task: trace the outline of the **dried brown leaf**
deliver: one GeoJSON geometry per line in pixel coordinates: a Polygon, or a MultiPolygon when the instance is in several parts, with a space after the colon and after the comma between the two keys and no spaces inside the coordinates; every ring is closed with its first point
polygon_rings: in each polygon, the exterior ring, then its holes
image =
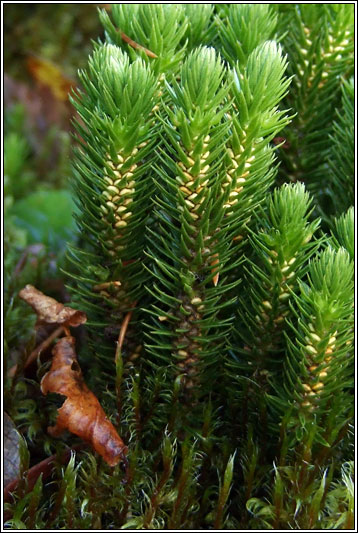
{"type": "Polygon", "coordinates": [[[123,32],[120,32],[121,38],[127,43],[135,49],[141,50],[142,51],[149,57],[153,58],[157,58],[158,57],[155,53],[141,45],[134,41],[128,36],[123,32]]]}
{"type": "Polygon", "coordinates": [[[73,326],[75,327],[86,322],[87,318],[85,313],[65,306],[54,299],[45,295],[40,291],[31,285],[27,285],[19,292],[19,296],[25,301],[34,309],[38,316],[37,325],[44,324],[61,324],[65,326],[73,326]]]}
{"type": "Polygon", "coordinates": [[[69,92],[70,92],[71,88],[75,86],[75,82],[64,75],[60,67],[48,60],[40,57],[30,56],[27,60],[27,67],[33,77],[42,85],[49,87],[54,97],[61,101],[67,101],[69,92]]]}
{"type": "Polygon", "coordinates": [[[75,350],[75,341],[73,337],[68,336],[60,339],[53,349],[53,361],[50,371],[42,378],[41,387],[43,394],[54,392],[68,397],[59,410],[55,426],[47,428],[51,436],[58,436],[66,429],[82,438],[86,442],[90,443],[94,449],[100,454],[109,465],[114,466],[121,460],[127,461],[125,456],[127,449],[111,422],[109,421],[96,396],[89,390],[84,381],[80,367],[77,361],[75,350]]]}

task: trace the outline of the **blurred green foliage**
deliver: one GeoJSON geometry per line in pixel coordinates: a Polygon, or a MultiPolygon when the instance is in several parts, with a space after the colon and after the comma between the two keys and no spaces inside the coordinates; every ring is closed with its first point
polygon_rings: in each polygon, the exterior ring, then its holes
{"type": "Polygon", "coordinates": [[[5,72],[17,79],[30,79],[23,66],[24,62],[30,53],[50,60],[62,66],[68,76],[76,77],[78,68],[84,66],[91,48],[91,38],[101,34],[101,25],[98,19],[96,4],[84,4],[74,3],[70,4],[28,3],[19,4],[13,3],[4,6],[4,37],[6,45],[4,51],[4,64],[5,72]]]}
{"type": "Polygon", "coordinates": [[[52,61],[66,77],[76,79],[77,68],[84,63],[91,47],[91,37],[101,33],[96,5],[82,4],[43,4],[33,3],[23,4],[9,3],[4,8],[4,66],[7,80],[11,80],[10,85],[5,82],[4,151],[5,260],[6,266],[15,265],[25,247],[37,243],[48,246],[53,251],[59,252],[67,239],[73,240],[74,223],[72,217],[74,206],[67,188],[70,165],[70,105],[54,102],[50,93],[42,93],[27,66],[27,59],[32,56],[52,61]],[[47,117],[43,105],[57,108],[58,122],[47,117]]]}
{"type": "Polygon", "coordinates": [[[20,228],[27,230],[29,244],[42,243],[57,248],[64,245],[66,240],[72,240],[75,229],[75,225],[72,213],[74,210],[74,204],[70,194],[67,190],[46,191],[40,190],[16,202],[10,212],[14,217],[14,223],[20,228]]]}
{"type": "MultiPolygon", "coordinates": [[[[72,111],[69,103],[57,101],[48,89],[40,86],[27,67],[27,61],[30,56],[51,60],[65,77],[75,77],[78,66],[85,61],[91,37],[100,32],[96,6],[92,5],[58,4],[7,4],[4,8],[4,40],[6,44],[4,54],[5,77],[4,96],[5,109],[4,122],[4,313],[5,360],[7,368],[24,360],[33,347],[34,339],[33,329],[34,317],[28,306],[17,298],[18,291],[28,282],[56,297],[61,293],[64,298],[64,275],[59,269],[66,266],[64,254],[67,242],[75,240],[75,226],[72,216],[75,206],[69,191],[70,156],[71,144],[70,119],[72,111]]],[[[5,388],[8,394],[7,409],[17,401],[25,408],[21,392],[15,380],[12,386],[6,379],[5,388]]]]}

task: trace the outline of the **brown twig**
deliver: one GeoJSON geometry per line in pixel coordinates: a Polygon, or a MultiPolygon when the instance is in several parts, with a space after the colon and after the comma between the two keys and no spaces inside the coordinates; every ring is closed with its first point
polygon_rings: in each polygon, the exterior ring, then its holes
{"type": "Polygon", "coordinates": [[[157,58],[158,57],[156,54],[139,44],[134,41],[123,32],[119,32],[121,37],[124,41],[135,49],[141,50],[149,57],[153,58],[157,58]]]}
{"type": "MultiPolygon", "coordinates": [[[[33,350],[27,359],[24,364],[24,369],[31,365],[33,361],[35,361],[42,351],[46,349],[51,343],[55,339],[62,333],[62,330],[68,329],[63,327],[65,326],[60,326],[53,331],[50,336],[46,339],[38,346],[33,350]]],[[[15,375],[17,368],[18,364],[16,364],[8,370],[8,377],[12,377],[15,375]]]]}
{"type": "MultiPolygon", "coordinates": [[[[43,480],[49,477],[52,472],[54,466],[53,464],[58,454],[54,454],[35,465],[29,469],[27,473],[28,487],[29,493],[33,488],[35,486],[36,482],[42,472],[43,480]]],[[[8,504],[11,500],[11,493],[15,491],[20,480],[21,479],[17,478],[6,485],[4,489],[4,502],[8,504]]],[[[62,464],[68,462],[71,456],[71,451],[78,451],[82,449],[84,445],[83,444],[79,444],[65,451],[62,457],[59,458],[62,464]]]]}
{"type": "MultiPolygon", "coordinates": [[[[115,362],[117,363],[120,351],[122,348],[127,330],[130,321],[132,316],[133,311],[131,309],[126,315],[122,323],[118,339],[116,352],[115,357],[115,362]]],[[[132,306],[134,308],[137,302],[134,302],[132,306]]]]}

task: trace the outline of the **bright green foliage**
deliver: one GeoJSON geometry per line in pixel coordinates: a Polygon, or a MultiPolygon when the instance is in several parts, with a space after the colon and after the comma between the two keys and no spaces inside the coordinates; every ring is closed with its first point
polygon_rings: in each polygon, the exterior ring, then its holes
{"type": "MultiPolygon", "coordinates": [[[[327,162],[329,169],[329,182],[326,186],[327,194],[331,195],[332,211],[336,214],[340,213],[354,203],[354,191],[353,187],[354,179],[354,81],[351,79],[342,85],[342,110],[337,112],[333,127],[333,132],[331,138],[331,149],[327,154],[327,162]]],[[[327,174],[322,175],[322,181],[325,179],[327,174]]]]}
{"type": "MultiPolygon", "coordinates": [[[[79,335],[77,346],[83,373],[128,447],[128,466],[110,467],[89,448],[72,457],[67,466],[57,464],[52,482],[39,482],[30,494],[21,483],[8,510],[14,512],[9,527],[37,526],[58,529],[308,529],[352,526],[353,517],[352,477],[353,363],[353,283],[354,229],[352,171],[352,83],[343,79],[352,77],[351,6],[343,4],[209,4],[113,4],[110,12],[98,11],[105,30],[104,42],[96,42],[86,70],[80,72],[81,88],[71,97],[77,113],[72,183],[80,241],[69,245],[68,285],[73,296],[72,305],[88,313],[85,342],[79,335]],[[325,234],[314,211],[320,212],[332,233],[325,234]],[[280,185],[273,189],[278,168],[280,185]],[[280,144],[281,166],[275,156],[280,144]],[[338,198],[329,207],[326,198],[338,198]]],[[[39,394],[39,381],[47,368],[40,364],[34,381],[21,381],[22,364],[13,381],[7,380],[7,401],[13,418],[26,435],[30,450],[36,447],[46,456],[77,441],[72,434],[56,440],[44,433],[56,414],[55,405],[39,394]]]]}
{"type": "Polygon", "coordinates": [[[290,312],[289,302],[297,288],[297,282],[305,273],[307,261],[317,249],[319,241],[311,240],[319,225],[319,220],[308,222],[312,201],[302,184],[287,185],[275,190],[272,196],[268,199],[266,209],[257,216],[257,225],[249,238],[255,255],[247,261],[247,284],[249,288],[240,301],[242,310],[250,302],[249,308],[237,318],[240,327],[238,334],[245,341],[245,346],[241,353],[251,366],[255,359],[254,371],[266,376],[269,371],[270,376],[279,374],[282,363],[283,335],[286,320],[290,312]]]}
{"type": "Polygon", "coordinates": [[[187,30],[185,36],[188,41],[187,48],[191,50],[198,46],[211,43],[210,35],[211,25],[214,9],[214,4],[193,4],[185,3],[183,5],[188,22],[187,30]]]}
{"type": "Polygon", "coordinates": [[[347,212],[342,214],[339,218],[335,219],[335,226],[332,232],[333,236],[334,246],[337,248],[341,246],[345,248],[348,252],[352,261],[354,260],[355,244],[355,231],[354,208],[350,207],[347,212]]]}
{"type": "Polygon", "coordinates": [[[219,490],[218,503],[214,525],[215,529],[222,529],[222,520],[223,516],[224,508],[229,496],[232,483],[233,475],[234,459],[235,455],[232,455],[229,460],[227,464],[222,482],[221,482],[219,490]]]}
{"type": "MultiPolygon", "coordinates": [[[[353,18],[354,12],[352,4],[292,4],[288,7],[284,7],[281,13],[279,8],[279,27],[284,31],[289,29],[282,41],[283,48],[287,52],[289,61],[289,72],[295,75],[286,104],[297,114],[290,128],[283,132],[287,141],[281,153],[283,163],[280,174],[283,180],[304,180],[308,189],[317,192],[317,199],[325,213],[328,207],[320,195],[324,192],[326,197],[327,166],[327,152],[331,146],[332,124],[335,117],[335,108],[340,105],[342,84],[353,74],[353,18]]],[[[344,179],[334,169],[334,180],[344,179]]],[[[353,127],[348,118],[345,128],[353,127]]],[[[337,206],[333,204],[333,212],[339,213],[337,206]]],[[[346,202],[345,209],[350,205],[346,202]]]]}
{"type": "Polygon", "coordinates": [[[341,470],[342,481],[332,483],[334,489],[327,493],[325,508],[322,521],[325,529],[354,529],[354,461],[343,463],[341,470]]]}
{"type": "MultiPolygon", "coordinates": [[[[240,296],[235,321],[235,342],[232,342],[232,357],[228,365],[233,381],[238,384],[232,395],[231,400],[240,413],[240,405],[244,405],[245,415],[240,415],[242,427],[248,432],[252,423],[255,427],[255,433],[260,436],[260,440],[266,441],[271,421],[268,417],[267,408],[267,401],[264,394],[275,390],[282,385],[283,363],[286,351],[284,333],[287,329],[287,319],[291,315],[290,302],[294,293],[298,291],[298,280],[304,276],[309,258],[315,253],[321,242],[312,238],[319,225],[319,220],[309,221],[312,201],[302,184],[290,185],[286,184],[275,191],[255,217],[256,223],[250,233],[250,243],[252,255],[246,260],[242,294],[240,296]]],[[[250,447],[242,466],[247,472],[249,487],[253,481],[249,479],[255,472],[257,456],[250,447]],[[255,463],[250,462],[255,456],[255,463]]]]}
{"type": "Polygon", "coordinates": [[[243,4],[239,4],[223,5],[219,7],[219,14],[216,18],[216,22],[221,43],[220,51],[230,65],[234,65],[238,61],[243,68],[245,66],[249,56],[258,45],[273,38],[275,34],[277,22],[277,16],[269,4],[261,4],[257,6],[250,4],[243,4]]]}
{"type": "MultiPolygon", "coordinates": [[[[150,267],[157,280],[149,290],[156,300],[152,313],[157,316],[149,334],[150,340],[147,345],[156,362],[161,353],[168,366],[174,365],[177,373],[186,375],[184,386],[197,394],[196,381],[207,366],[213,368],[222,349],[228,320],[220,320],[218,313],[223,306],[222,296],[230,287],[224,277],[216,290],[213,286],[213,278],[217,270],[212,267],[215,260],[223,269],[227,263],[230,251],[227,232],[221,230],[224,213],[223,207],[227,193],[220,192],[223,174],[219,172],[223,154],[227,126],[223,120],[225,109],[222,105],[229,89],[222,82],[224,67],[213,49],[202,48],[192,53],[184,63],[180,74],[181,82],[168,85],[168,121],[164,126],[163,136],[167,150],[159,155],[163,163],[158,169],[158,190],[161,194],[157,199],[158,207],[155,212],[158,223],[155,232],[151,230],[149,240],[152,244],[149,256],[154,265],[150,267]],[[168,236],[174,246],[168,248],[168,236]]],[[[210,387],[209,381],[201,379],[208,384],[201,391],[206,393],[210,387]]]]}
{"type": "Polygon", "coordinates": [[[226,178],[223,186],[230,190],[228,201],[226,205],[226,215],[230,217],[234,228],[239,219],[242,225],[249,222],[252,212],[263,199],[268,189],[273,183],[275,175],[273,148],[269,143],[273,138],[290,120],[284,111],[279,111],[277,106],[286,93],[290,82],[284,75],[286,67],[286,62],[282,55],[280,47],[273,41],[269,41],[256,47],[249,55],[244,69],[238,61],[230,74],[232,75],[231,96],[233,109],[231,133],[227,143],[228,147],[226,178]],[[264,97],[262,91],[267,87],[264,97]]]}
{"type": "Polygon", "coordinates": [[[332,446],[341,429],[349,420],[352,407],[349,400],[353,383],[353,371],[352,367],[353,355],[353,264],[347,251],[341,247],[337,251],[327,248],[310,265],[307,282],[300,282],[300,294],[294,296],[294,304],[292,308],[296,318],[290,322],[294,337],[288,340],[288,351],[285,363],[285,377],[282,389],[276,389],[280,400],[274,403],[284,413],[290,408],[291,416],[287,425],[290,429],[290,448],[297,442],[310,448],[315,441],[326,446],[332,446]]]}
{"type": "Polygon", "coordinates": [[[353,482],[354,470],[354,462],[347,462],[342,465],[340,481],[332,482],[332,469],[323,472],[315,471],[315,476],[311,476],[311,484],[309,492],[296,494],[298,487],[294,485],[294,472],[292,468],[275,468],[274,486],[271,497],[267,502],[256,498],[251,498],[247,503],[247,509],[254,517],[251,521],[252,528],[259,529],[279,529],[287,527],[298,530],[302,529],[307,530],[315,528],[332,530],[333,529],[354,529],[354,486],[353,482]],[[282,491],[285,484],[289,491],[282,491]]]}
{"type": "Polygon", "coordinates": [[[354,148],[354,81],[352,77],[349,81],[343,81],[341,85],[342,97],[335,114],[332,118],[333,122],[330,126],[329,135],[329,144],[321,156],[322,162],[311,176],[308,186],[319,203],[317,209],[325,222],[330,226],[332,215],[338,216],[354,203],[354,148]]]}
{"type": "MultiPolygon", "coordinates": [[[[100,18],[107,34],[108,40],[124,49],[134,60],[140,54],[146,62],[150,62],[153,72],[158,75],[175,71],[185,54],[185,47],[183,47],[183,41],[187,31],[187,20],[184,6],[179,4],[114,4],[112,10],[113,23],[104,9],[100,13],[100,18]],[[157,59],[149,59],[147,53],[139,52],[124,42],[121,36],[121,32],[151,52],[157,55],[157,59]]],[[[204,25],[206,21],[198,23],[199,27],[204,25]]]]}
{"type": "Polygon", "coordinates": [[[76,124],[81,137],[76,152],[75,178],[74,187],[77,192],[78,204],[81,215],[77,219],[87,244],[84,249],[78,250],[71,248],[71,255],[80,272],[78,279],[79,292],[86,295],[87,308],[91,318],[99,315],[102,323],[104,310],[111,311],[113,323],[118,323],[122,310],[132,307],[143,292],[144,272],[142,265],[144,228],[148,217],[146,209],[152,188],[147,172],[147,165],[141,163],[152,146],[153,121],[149,117],[153,105],[153,96],[156,86],[156,78],[139,58],[130,64],[128,56],[112,44],[97,46],[90,60],[88,71],[80,74],[86,93],[75,95],[74,104],[84,125],[76,124]],[[138,91],[146,97],[138,99],[138,91]]]}

